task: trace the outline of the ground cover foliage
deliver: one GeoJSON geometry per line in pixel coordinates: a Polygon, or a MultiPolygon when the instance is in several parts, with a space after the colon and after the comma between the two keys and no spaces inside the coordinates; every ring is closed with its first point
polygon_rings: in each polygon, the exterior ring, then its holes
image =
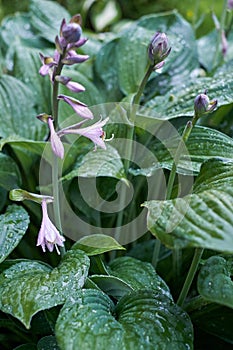
{"type": "MultiPolygon", "coordinates": [[[[70,20],[72,14],[55,1],[31,0],[27,11],[4,17],[0,29],[1,50],[0,55],[0,211],[0,349],[34,350],[51,349],[113,349],[231,349],[233,341],[232,329],[233,213],[233,156],[232,125],[233,103],[233,37],[231,28],[233,13],[231,2],[224,1],[221,16],[212,14],[214,20],[209,32],[202,34],[176,10],[152,13],[128,21],[103,24],[95,14],[87,32],[83,26],[83,36],[89,40],[77,49],[81,57],[90,57],[81,64],[64,66],[63,73],[86,88],[79,94],[79,99],[85,106],[78,104],[80,114],[87,105],[97,120],[102,122],[105,134],[98,138],[99,146],[95,149],[86,134],[74,139],[69,135],[63,143],[65,155],[61,162],[58,183],[62,190],[61,220],[66,250],[59,255],[46,241],[47,252],[36,246],[42,218],[41,204],[46,202],[50,208],[54,192],[51,170],[54,166],[51,130],[35,116],[54,113],[52,81],[38,73],[42,65],[39,53],[49,57],[53,54],[62,19],[70,20]],[[150,72],[139,97],[138,92],[148,67],[148,47],[154,34],[159,31],[166,34],[171,51],[167,56],[163,67],[150,72]],[[208,101],[204,111],[195,109],[194,99],[199,95],[208,101]],[[186,140],[183,136],[196,113],[201,112],[186,140]],[[211,102],[217,100],[217,107],[211,102]]],[[[79,122],[69,104],[59,101],[59,130],[68,130],[70,121],[79,122]]],[[[67,86],[59,84],[60,100],[67,94],[67,86]]],[[[53,222],[57,225],[57,216],[48,210],[53,222]]],[[[69,92],[70,97],[76,98],[76,92],[69,92]]],[[[57,148],[58,158],[62,148],[57,148]]]]}

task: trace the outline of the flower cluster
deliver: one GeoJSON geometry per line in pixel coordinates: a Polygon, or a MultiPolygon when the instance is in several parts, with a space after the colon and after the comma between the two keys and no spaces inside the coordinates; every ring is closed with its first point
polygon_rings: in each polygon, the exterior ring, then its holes
{"type": "MultiPolygon", "coordinates": [[[[70,65],[79,64],[87,60],[90,56],[78,54],[76,50],[86,43],[87,39],[82,38],[81,19],[80,15],[74,15],[68,23],[63,18],[60,28],[60,33],[55,39],[55,44],[56,48],[52,56],[44,56],[41,52],[40,55],[42,65],[39,72],[42,76],[48,75],[53,86],[53,103],[57,108],[53,108],[55,116],[43,113],[36,117],[48,125],[50,136],[50,140],[51,148],[56,157],[64,158],[64,146],[61,139],[63,135],[72,134],[77,134],[88,138],[94,143],[95,148],[98,146],[106,150],[105,141],[105,134],[102,127],[107,123],[108,118],[99,121],[89,126],[81,127],[86,121],[94,118],[92,112],[87,105],[75,98],[64,94],[58,94],[58,90],[59,84],[65,85],[67,89],[74,93],[82,93],[86,88],[79,83],[74,81],[69,77],[62,74],[62,70],[65,65],[72,66],[70,65]],[[81,122],[70,126],[60,130],[55,130],[58,123],[58,117],[57,113],[59,100],[69,105],[79,117],[84,118],[81,122]]],[[[52,252],[55,245],[58,254],[59,252],[57,245],[63,247],[64,238],[50,220],[47,211],[47,202],[44,198],[41,203],[43,215],[42,222],[38,237],[37,244],[41,246],[44,252],[46,247],[52,252]]]]}

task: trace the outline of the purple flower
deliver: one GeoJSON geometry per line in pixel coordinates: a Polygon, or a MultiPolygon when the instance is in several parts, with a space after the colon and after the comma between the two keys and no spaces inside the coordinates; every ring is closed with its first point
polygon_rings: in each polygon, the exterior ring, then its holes
{"type": "Polygon", "coordinates": [[[89,108],[88,109],[87,105],[74,98],[64,95],[60,94],[59,96],[58,94],[58,99],[60,99],[64,101],[71,106],[76,113],[82,117],[88,119],[93,119],[93,115],[89,108]]]}
{"type": "Polygon", "coordinates": [[[48,118],[47,122],[50,130],[50,137],[51,147],[54,154],[58,157],[62,159],[63,159],[64,155],[64,147],[60,139],[55,131],[53,123],[53,119],[52,118],[48,118]]]}
{"type": "Polygon", "coordinates": [[[233,0],[228,0],[228,5],[227,5],[229,10],[232,10],[233,8],[233,0]]]}
{"type": "Polygon", "coordinates": [[[88,60],[89,56],[87,55],[83,55],[77,54],[75,50],[69,50],[66,55],[64,59],[62,59],[62,63],[66,65],[71,65],[84,62],[84,61],[88,60]]]}
{"type": "Polygon", "coordinates": [[[228,44],[227,40],[224,29],[221,33],[222,50],[223,57],[224,56],[225,56],[227,52],[228,48],[228,44]]]}
{"type": "Polygon", "coordinates": [[[104,142],[105,140],[105,134],[102,128],[107,122],[108,122],[109,118],[104,119],[106,120],[101,120],[94,124],[85,128],[80,128],[81,124],[81,123],[76,124],[63,129],[59,131],[58,132],[58,136],[61,137],[64,135],[69,134],[78,134],[85,137],[89,138],[95,145],[95,147],[98,146],[106,150],[106,146],[104,142]]]}
{"type": "Polygon", "coordinates": [[[148,53],[149,59],[154,67],[154,69],[156,69],[161,68],[164,64],[164,59],[169,55],[171,51],[171,47],[168,46],[168,41],[167,37],[165,33],[156,32],[151,41],[148,48],[148,53]]]}
{"type": "Polygon", "coordinates": [[[202,94],[197,95],[194,101],[194,106],[195,114],[197,117],[201,117],[204,114],[211,112],[216,108],[217,104],[217,100],[210,101],[207,95],[207,93],[206,91],[202,94]]]}
{"type": "Polygon", "coordinates": [[[63,21],[61,29],[61,34],[64,39],[65,39],[67,44],[69,43],[73,43],[77,42],[80,38],[82,33],[82,30],[79,24],[74,22],[71,22],[67,24],[66,25],[66,21],[63,21]]]}
{"type": "Polygon", "coordinates": [[[60,254],[59,250],[57,246],[59,246],[63,247],[64,245],[65,238],[64,237],[60,235],[59,231],[57,229],[51,221],[48,216],[46,199],[44,199],[41,204],[42,206],[42,221],[37,241],[37,246],[41,245],[43,252],[45,252],[47,246],[47,249],[51,252],[53,251],[54,247],[54,245],[56,249],[58,254],[60,254]]]}
{"type": "Polygon", "coordinates": [[[57,61],[52,57],[44,56],[44,55],[40,53],[40,58],[43,65],[41,67],[39,71],[39,73],[43,76],[47,75],[53,67],[57,65],[57,61]]]}
{"type": "Polygon", "coordinates": [[[57,76],[55,77],[56,81],[57,81],[64,85],[71,91],[76,93],[85,91],[85,88],[80,84],[76,82],[70,81],[73,80],[69,77],[63,76],[57,76]]]}

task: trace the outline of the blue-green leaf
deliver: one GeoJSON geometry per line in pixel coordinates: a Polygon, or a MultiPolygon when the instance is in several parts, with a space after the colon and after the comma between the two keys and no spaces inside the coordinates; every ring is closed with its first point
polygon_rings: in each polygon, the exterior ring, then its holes
{"type": "Polygon", "coordinates": [[[22,238],[26,232],[29,224],[29,216],[23,207],[16,205],[9,206],[4,214],[0,215],[0,262],[4,261],[6,257],[10,254],[19,243],[22,238]]]}
{"type": "Polygon", "coordinates": [[[38,312],[64,303],[66,299],[72,295],[76,295],[77,291],[84,285],[87,275],[89,267],[89,258],[81,251],[75,251],[68,251],[65,255],[59,266],[53,269],[39,262],[27,260],[14,265],[8,269],[4,270],[0,277],[0,310],[10,314],[17,318],[24,324],[26,328],[30,328],[30,323],[32,316],[38,312]]]}

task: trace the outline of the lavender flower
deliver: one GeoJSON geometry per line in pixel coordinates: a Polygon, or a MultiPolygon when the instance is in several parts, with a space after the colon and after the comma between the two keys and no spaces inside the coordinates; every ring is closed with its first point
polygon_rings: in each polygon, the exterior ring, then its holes
{"type": "Polygon", "coordinates": [[[53,123],[53,119],[52,118],[48,118],[48,124],[50,131],[50,137],[51,147],[53,151],[54,154],[58,157],[62,159],[63,159],[64,155],[64,147],[60,139],[55,131],[53,123]]]}
{"type": "Polygon", "coordinates": [[[62,63],[67,65],[71,65],[84,62],[89,59],[89,56],[87,55],[83,55],[77,54],[75,50],[69,50],[66,55],[64,59],[62,59],[62,63]]]}
{"type": "Polygon", "coordinates": [[[51,253],[53,250],[55,245],[55,247],[57,252],[60,256],[60,254],[59,250],[57,246],[59,246],[63,247],[64,245],[65,238],[64,237],[60,235],[59,231],[57,229],[51,221],[48,216],[47,207],[47,201],[44,199],[41,204],[42,206],[42,212],[43,216],[42,217],[42,221],[37,241],[37,246],[41,246],[44,253],[46,251],[46,247],[51,253]]]}
{"type": "Polygon", "coordinates": [[[233,0],[228,0],[228,5],[227,5],[229,10],[233,10],[233,0]]]}
{"type": "Polygon", "coordinates": [[[64,101],[71,106],[76,113],[82,117],[88,119],[93,119],[93,115],[89,108],[88,109],[87,105],[74,98],[64,95],[60,94],[59,96],[58,94],[58,99],[60,99],[64,101]]]}
{"type": "Polygon", "coordinates": [[[69,134],[78,134],[85,137],[89,138],[95,145],[95,149],[98,146],[106,150],[106,146],[104,142],[105,140],[105,134],[102,128],[107,122],[108,122],[109,118],[104,119],[106,120],[101,120],[94,124],[85,128],[80,128],[82,122],[68,127],[58,131],[58,136],[61,137],[64,135],[69,134]]]}
{"type": "Polygon", "coordinates": [[[40,53],[40,58],[43,65],[41,67],[39,71],[39,73],[43,76],[47,75],[53,67],[57,65],[57,61],[52,57],[44,56],[44,55],[40,53]]]}
{"type": "Polygon", "coordinates": [[[66,86],[70,91],[78,93],[81,92],[85,91],[85,88],[80,84],[76,82],[73,82],[71,78],[70,77],[62,76],[57,76],[55,77],[56,81],[57,81],[66,86]]]}
{"type": "Polygon", "coordinates": [[[151,41],[148,48],[148,53],[149,59],[154,67],[154,69],[158,69],[162,67],[164,64],[164,59],[169,55],[171,51],[171,47],[168,46],[168,41],[167,37],[165,33],[156,32],[151,41]]]}
{"type": "Polygon", "coordinates": [[[228,47],[228,43],[224,29],[221,33],[221,37],[222,49],[222,53],[224,57],[227,53],[228,47]]]}
{"type": "Polygon", "coordinates": [[[210,101],[207,95],[207,91],[206,91],[202,94],[197,95],[194,101],[194,106],[195,114],[197,117],[201,117],[204,114],[211,112],[216,108],[217,104],[217,100],[210,101]]]}

